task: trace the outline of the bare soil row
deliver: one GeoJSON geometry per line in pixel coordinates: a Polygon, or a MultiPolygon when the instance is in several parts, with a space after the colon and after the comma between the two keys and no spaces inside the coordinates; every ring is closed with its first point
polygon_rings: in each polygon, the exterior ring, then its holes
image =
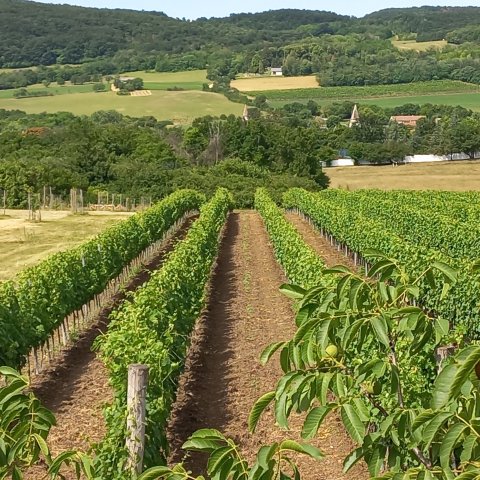
{"type": "MultiPolygon", "coordinates": [[[[170,426],[171,462],[185,460],[189,468],[196,474],[204,473],[205,458],[198,454],[190,454],[186,458],[180,447],[192,432],[200,428],[216,428],[237,442],[249,460],[254,458],[260,446],[289,438],[300,440],[302,418],[294,418],[289,433],[277,428],[271,410],[264,416],[255,434],[248,434],[247,421],[249,412],[255,401],[263,394],[273,389],[282,374],[277,357],[266,366],[261,366],[259,359],[261,351],[271,343],[291,338],[295,330],[292,302],[279,292],[279,286],[287,280],[276,260],[261,218],[257,212],[241,211],[232,214],[229,218],[216,268],[212,279],[209,303],[194,332],[190,354],[170,426]]],[[[327,456],[321,463],[303,458],[298,459],[303,480],[332,480],[369,478],[360,465],[345,476],[342,472],[342,462],[353,446],[338,417],[332,414],[320,431],[315,443],[327,456]]],[[[322,240],[309,225],[298,216],[287,216],[329,265],[338,264],[344,259],[327,243],[322,240]]]]}

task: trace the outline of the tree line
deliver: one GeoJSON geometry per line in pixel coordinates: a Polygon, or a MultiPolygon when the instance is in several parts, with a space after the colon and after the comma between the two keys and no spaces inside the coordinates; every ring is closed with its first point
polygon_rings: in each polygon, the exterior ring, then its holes
{"type": "Polygon", "coordinates": [[[305,104],[295,103],[285,105],[282,109],[270,110],[247,121],[236,116],[204,117],[197,119],[187,128],[170,126],[151,117],[131,118],[114,111],[100,111],[88,117],[65,113],[28,115],[23,112],[0,110],[0,189],[8,191],[7,204],[12,207],[25,207],[29,192],[40,192],[48,185],[56,196],[67,196],[71,187],[120,193],[131,198],[151,197],[154,201],[180,188],[195,188],[211,196],[218,187],[226,187],[235,192],[237,206],[251,207],[255,188],[266,185],[277,199],[288,188],[295,186],[316,190],[326,187],[329,183],[321,164],[348,155],[356,161],[367,160],[373,163],[400,162],[406,155],[419,153],[451,155],[461,151],[473,158],[480,149],[480,115],[462,107],[408,104],[387,110],[376,106],[359,106],[360,122],[351,129],[347,124],[354,104],[350,102],[335,103],[321,108],[314,101],[305,104]],[[414,130],[390,120],[390,116],[403,114],[423,115],[414,130]]]}

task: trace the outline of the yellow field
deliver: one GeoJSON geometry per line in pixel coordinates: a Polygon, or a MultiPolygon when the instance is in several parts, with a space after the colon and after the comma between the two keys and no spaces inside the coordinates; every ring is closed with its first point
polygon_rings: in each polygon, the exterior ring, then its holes
{"type": "Polygon", "coordinates": [[[24,210],[7,210],[5,217],[1,209],[0,214],[0,282],[11,278],[25,267],[36,264],[50,254],[72,247],[103,231],[106,227],[116,222],[127,218],[132,213],[108,212],[90,212],[86,215],[71,215],[65,211],[42,211],[42,223],[33,223],[28,221],[28,212],[24,210]]]}
{"type": "Polygon", "coordinates": [[[473,190],[480,190],[480,161],[462,161],[460,162],[450,162],[401,165],[397,167],[387,166],[371,166],[337,167],[327,168],[323,170],[330,179],[330,187],[335,188],[342,188],[352,190],[364,188],[375,188],[387,190],[400,189],[407,189],[422,190],[426,189],[460,191],[473,190]]]}
{"type": "Polygon", "coordinates": [[[231,86],[243,92],[260,91],[283,90],[297,89],[318,88],[318,83],[315,76],[278,77],[269,76],[271,77],[262,77],[240,78],[232,81],[231,86]]]}
{"type": "Polygon", "coordinates": [[[441,49],[448,45],[446,40],[433,41],[425,42],[417,42],[414,40],[392,40],[392,43],[396,48],[406,50],[425,51],[432,48],[437,49],[441,49]]]}

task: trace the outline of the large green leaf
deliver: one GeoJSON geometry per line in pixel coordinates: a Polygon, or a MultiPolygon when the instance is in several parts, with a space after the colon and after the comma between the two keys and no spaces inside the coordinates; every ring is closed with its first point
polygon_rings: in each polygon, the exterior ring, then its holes
{"type": "Polygon", "coordinates": [[[163,466],[156,466],[158,467],[153,467],[148,469],[144,472],[138,477],[138,480],[155,480],[163,477],[166,475],[171,473],[171,469],[169,467],[163,466]]]}
{"type": "Polygon", "coordinates": [[[260,362],[264,365],[267,363],[277,350],[285,346],[286,342],[277,342],[272,344],[271,344],[264,349],[261,354],[260,358],[260,362]]]}
{"type": "Polygon", "coordinates": [[[346,474],[356,463],[358,463],[363,457],[364,452],[362,447],[359,447],[354,450],[346,457],[345,458],[343,464],[343,470],[346,474]]]}
{"type": "Polygon", "coordinates": [[[370,322],[375,332],[378,341],[380,342],[388,348],[390,347],[390,340],[388,334],[388,326],[386,320],[382,317],[375,317],[370,320],[370,322]]]}
{"type": "Polygon", "coordinates": [[[307,291],[303,288],[297,285],[289,284],[283,284],[280,288],[280,292],[286,296],[292,299],[299,300],[297,299],[301,299],[305,296],[306,292],[307,291]]]}
{"type": "Polygon", "coordinates": [[[422,433],[422,439],[426,448],[429,448],[436,435],[438,434],[439,430],[444,424],[448,419],[452,417],[452,413],[448,412],[437,412],[433,418],[425,427],[422,433]]]}
{"type": "Polygon", "coordinates": [[[365,432],[365,428],[354,406],[347,404],[341,405],[341,417],[345,427],[347,431],[351,437],[356,443],[360,445],[363,443],[365,432]]]}
{"type": "Polygon", "coordinates": [[[466,471],[460,474],[460,475],[456,477],[455,476],[456,480],[480,480],[480,468],[474,468],[474,469],[466,471]]]}
{"type": "Polygon", "coordinates": [[[457,280],[458,276],[458,271],[447,264],[443,262],[437,261],[433,263],[432,267],[440,271],[450,282],[454,282],[457,280]]]}
{"type": "Polygon", "coordinates": [[[307,455],[317,460],[321,460],[325,455],[317,448],[311,445],[307,444],[301,444],[292,440],[284,440],[280,445],[280,450],[288,450],[293,451],[307,455]]]}
{"type": "Polygon", "coordinates": [[[439,453],[440,463],[443,468],[450,468],[451,456],[454,448],[458,441],[460,437],[467,427],[464,423],[457,423],[450,428],[447,433],[443,439],[441,444],[439,453]]]}
{"type": "Polygon", "coordinates": [[[308,414],[303,425],[302,434],[302,438],[307,439],[307,440],[311,439],[316,435],[319,428],[323,421],[330,411],[331,407],[327,405],[319,407],[313,408],[308,414]]]}
{"type": "Polygon", "coordinates": [[[440,373],[435,381],[432,399],[432,409],[440,409],[446,405],[450,398],[450,389],[456,375],[457,370],[457,366],[452,364],[453,365],[447,365],[440,373]]]}
{"type": "Polygon", "coordinates": [[[208,473],[212,476],[216,474],[220,470],[224,464],[231,456],[231,454],[235,452],[232,446],[226,446],[216,449],[210,456],[208,462],[207,469],[208,473]]]}
{"type": "Polygon", "coordinates": [[[462,452],[460,458],[461,463],[469,463],[472,459],[472,454],[475,448],[479,443],[479,439],[476,433],[471,433],[465,440],[462,445],[462,452]]]}
{"type": "Polygon", "coordinates": [[[456,398],[458,396],[463,385],[468,379],[473,369],[480,361],[480,346],[474,345],[469,347],[462,351],[462,355],[463,361],[457,368],[450,387],[449,394],[449,400],[456,398]]]}
{"type": "Polygon", "coordinates": [[[253,406],[248,418],[248,425],[249,431],[254,432],[259,420],[261,415],[272,401],[275,397],[276,393],[274,390],[265,394],[258,399],[253,406]]]}

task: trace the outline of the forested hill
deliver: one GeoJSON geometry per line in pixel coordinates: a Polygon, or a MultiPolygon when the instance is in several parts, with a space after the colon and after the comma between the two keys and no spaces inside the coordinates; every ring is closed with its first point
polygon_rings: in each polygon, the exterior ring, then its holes
{"type": "Polygon", "coordinates": [[[480,7],[440,7],[422,6],[424,7],[398,8],[385,9],[365,16],[360,22],[364,25],[370,25],[376,27],[383,26],[389,29],[396,34],[402,34],[415,33],[418,41],[440,40],[445,38],[449,39],[449,34],[455,30],[464,28],[465,26],[476,27],[480,22],[480,7]]]}
{"type": "Polygon", "coordinates": [[[133,50],[139,53],[151,53],[176,54],[188,52],[210,52],[225,47],[232,50],[243,50],[247,48],[260,48],[271,45],[276,46],[303,38],[307,34],[301,27],[309,24],[326,25],[350,19],[333,13],[296,10],[282,10],[256,14],[240,14],[221,19],[202,19],[191,21],[170,18],[163,13],[126,10],[95,9],[65,5],[56,5],[18,0],[0,0],[0,67],[21,67],[25,66],[78,63],[94,59],[110,57],[120,50],[133,50]]]}
{"type": "Polygon", "coordinates": [[[187,64],[186,68],[196,68],[206,64],[207,55],[225,50],[230,52],[241,51],[256,51],[271,47],[278,47],[328,34],[348,35],[353,34],[365,34],[385,39],[395,34],[418,34],[419,39],[432,40],[450,35],[455,44],[470,41],[480,32],[480,8],[470,7],[429,7],[383,10],[359,19],[329,12],[300,10],[279,10],[253,14],[234,14],[224,18],[202,18],[192,21],[171,18],[160,12],[100,9],[48,4],[18,0],[0,0],[0,67],[22,67],[35,65],[74,64],[92,60],[111,58],[119,52],[129,52],[127,56],[167,55],[192,54],[191,64],[187,64]],[[461,33],[451,32],[459,28],[461,33]]]}

